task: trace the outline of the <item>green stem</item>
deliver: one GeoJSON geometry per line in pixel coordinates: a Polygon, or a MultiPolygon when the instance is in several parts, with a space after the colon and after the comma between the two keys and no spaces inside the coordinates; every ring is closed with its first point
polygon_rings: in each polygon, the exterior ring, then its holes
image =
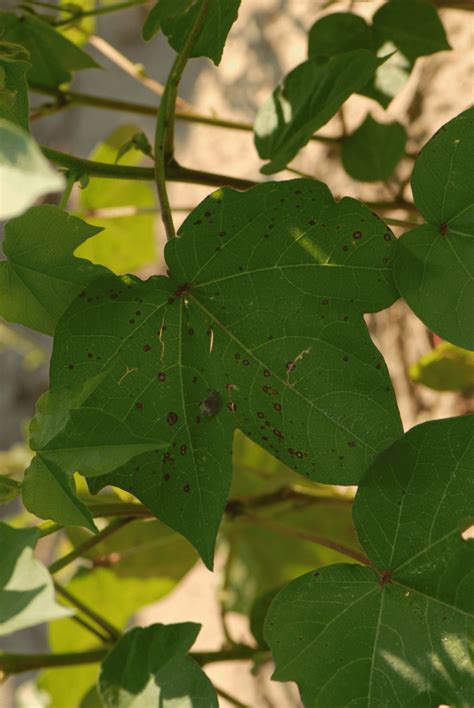
{"type": "Polygon", "coordinates": [[[92,634],[102,642],[107,644],[110,640],[110,637],[105,635],[100,632],[88,622],[84,619],[78,615],[74,615],[70,617],[70,619],[84,628],[92,634]]]}
{"type": "MultiPolygon", "coordinates": [[[[78,172],[97,177],[117,179],[140,180],[146,181],[155,179],[155,172],[153,168],[137,167],[98,162],[76,157],[45,146],[41,146],[42,153],[52,162],[70,169],[75,168],[78,172]]],[[[166,179],[170,181],[205,185],[215,187],[228,186],[238,190],[246,190],[257,184],[252,181],[183,167],[176,164],[166,166],[166,179]]]]}
{"type": "MultiPolygon", "coordinates": [[[[7,676],[27,671],[49,668],[80,665],[101,662],[111,649],[106,647],[82,652],[24,654],[0,653],[0,674],[7,676]]],[[[239,645],[230,649],[205,652],[191,652],[189,655],[202,666],[207,664],[228,661],[255,660],[267,660],[271,659],[270,652],[261,650],[245,645],[239,645]]]]}
{"type": "Polygon", "coordinates": [[[355,560],[361,564],[373,567],[371,561],[362,553],[355,549],[351,548],[339,543],[312,533],[289,527],[269,519],[264,519],[250,514],[246,514],[240,518],[254,524],[289,536],[294,537],[329,548],[355,560]]]}
{"type": "Polygon", "coordinates": [[[54,533],[55,533],[64,527],[60,524],[49,520],[35,526],[39,534],[39,538],[43,538],[54,533]]]}
{"type": "Polygon", "coordinates": [[[385,218],[384,216],[384,222],[389,225],[390,225],[413,228],[421,225],[420,222],[414,222],[412,221],[393,218],[385,218]]]}
{"type": "Polygon", "coordinates": [[[158,113],[156,124],[154,149],[155,159],[155,178],[161,210],[161,215],[168,241],[176,236],[166,185],[166,166],[172,163],[174,152],[174,129],[176,109],[176,102],[179,84],[190,55],[193,46],[203,27],[209,4],[209,0],[203,0],[195,22],[182,50],[177,56],[167,80],[158,113]]]}
{"type": "Polygon", "coordinates": [[[132,520],[131,516],[114,520],[106,527],[103,530],[87,539],[86,541],[76,547],[69,553],[49,565],[48,569],[51,574],[54,574],[61,570],[75,560],[86,553],[89,550],[104,540],[124,526],[132,520]]]}
{"type": "MultiPolygon", "coordinates": [[[[101,109],[136,113],[141,115],[156,116],[157,110],[156,106],[103,97],[78,92],[43,86],[35,83],[30,83],[30,89],[38,93],[55,97],[58,102],[58,109],[65,108],[72,104],[85,105],[101,109]]],[[[197,113],[193,111],[177,111],[175,113],[175,119],[185,122],[194,123],[247,132],[253,132],[253,125],[246,122],[220,118],[197,113]]],[[[321,135],[313,135],[310,140],[330,144],[337,144],[341,142],[341,138],[321,135]]]]}
{"type": "Polygon", "coordinates": [[[77,172],[71,170],[67,171],[67,177],[66,186],[58,204],[59,208],[66,209],[67,204],[71,194],[74,184],[77,179],[77,172]]]}
{"type": "Polygon", "coordinates": [[[120,638],[121,632],[104,618],[87,605],[56,581],[53,581],[56,592],[62,597],[84,614],[96,623],[99,627],[105,631],[110,640],[116,641],[120,638]]]}
{"type": "Polygon", "coordinates": [[[56,20],[52,24],[57,27],[73,23],[87,17],[111,13],[136,6],[142,5],[148,0],[126,0],[126,1],[98,7],[90,10],[76,11],[66,8],[58,8],[61,12],[65,12],[69,13],[70,17],[56,20]]]}
{"type": "Polygon", "coordinates": [[[3,673],[6,677],[10,675],[33,670],[48,668],[80,665],[100,662],[105,657],[109,650],[104,648],[81,652],[77,652],[42,654],[0,654],[0,675],[3,673]]]}
{"type": "Polygon", "coordinates": [[[250,708],[250,706],[242,703],[237,699],[230,694],[225,690],[213,684],[216,692],[219,696],[223,698],[229,703],[237,708],[250,708]]]}

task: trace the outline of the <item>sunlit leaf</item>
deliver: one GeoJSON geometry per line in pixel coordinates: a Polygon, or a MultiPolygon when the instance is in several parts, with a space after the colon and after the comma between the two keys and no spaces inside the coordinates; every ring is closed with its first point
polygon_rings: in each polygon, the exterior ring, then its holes
{"type": "Polygon", "coordinates": [[[169,706],[176,705],[191,706],[198,708],[218,708],[217,695],[209,679],[199,666],[186,655],[196,638],[201,626],[193,623],[183,623],[171,625],[154,624],[146,628],[134,628],[121,638],[103,662],[99,682],[99,691],[105,708],[125,708],[133,704],[137,708],[145,708],[152,705],[169,706]]]}
{"type": "Polygon", "coordinates": [[[53,585],[51,577],[42,563],[34,558],[33,553],[39,533],[34,529],[15,529],[4,523],[0,523],[0,546],[2,553],[2,561],[0,565],[0,636],[7,635],[22,629],[69,615],[70,611],[60,606],[55,602],[53,585]]]}
{"type": "Polygon", "coordinates": [[[410,377],[416,382],[437,390],[446,391],[452,390],[459,391],[474,389],[474,352],[458,347],[447,342],[443,342],[419,360],[409,368],[410,377]]]}
{"type": "MultiPolygon", "coordinates": [[[[95,210],[120,207],[134,207],[138,210],[154,208],[156,204],[156,198],[150,186],[144,182],[90,178],[87,188],[80,191],[80,206],[89,223],[104,229],[98,236],[80,245],[75,252],[76,256],[104,266],[118,274],[132,271],[156,259],[155,236],[154,230],[155,218],[154,213],[140,213],[128,216],[110,216],[98,217],[93,215],[95,210]]],[[[124,125],[114,130],[105,141],[95,148],[89,157],[97,162],[115,163],[120,158],[120,164],[135,166],[140,164],[144,156],[138,149],[132,149],[120,157],[120,149],[126,143],[140,130],[136,125],[124,125]]]]}
{"type": "Polygon", "coordinates": [[[463,540],[461,535],[473,510],[474,420],[472,416],[431,422],[415,427],[378,457],[361,483],[354,506],[354,519],[360,541],[374,568],[345,564],[336,564],[305,575],[294,581],[278,594],[267,615],[266,636],[276,663],[275,679],[296,681],[306,706],[359,705],[471,705],[474,699],[474,673],[470,652],[474,619],[474,541],[463,540]]]}
{"type": "Polygon", "coordinates": [[[4,220],[19,215],[31,206],[39,198],[49,193],[60,191],[64,186],[64,180],[62,176],[52,169],[35,142],[26,131],[10,121],[0,117],[0,182],[1,186],[0,197],[0,219],[4,220]]]}

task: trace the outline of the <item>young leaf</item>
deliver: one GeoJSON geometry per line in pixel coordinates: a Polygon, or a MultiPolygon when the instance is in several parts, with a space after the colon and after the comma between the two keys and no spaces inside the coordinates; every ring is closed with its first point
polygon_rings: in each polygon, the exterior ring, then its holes
{"type": "Polygon", "coordinates": [[[28,53],[18,45],[0,41],[0,118],[11,121],[28,131],[28,99],[26,73],[30,67],[28,60],[28,53]]]}
{"type": "Polygon", "coordinates": [[[365,705],[471,705],[474,699],[474,676],[469,648],[470,632],[472,638],[474,601],[472,591],[474,560],[474,542],[462,540],[461,533],[474,504],[472,476],[474,457],[473,416],[429,422],[415,427],[376,459],[359,488],[354,507],[354,519],[361,543],[375,569],[346,564],[334,565],[300,577],[277,595],[267,616],[266,637],[276,662],[275,679],[297,681],[304,705],[319,706],[360,704],[365,705]]]}
{"type": "Polygon", "coordinates": [[[41,85],[54,88],[65,82],[69,82],[72,78],[71,71],[97,67],[96,62],[82,50],[45,22],[30,13],[18,16],[13,12],[0,12],[0,25],[2,29],[2,40],[14,43],[22,46],[29,52],[31,67],[28,74],[28,80],[41,85]]]}
{"type": "Polygon", "coordinates": [[[440,51],[452,49],[447,40],[445,31],[433,4],[424,0],[391,0],[382,5],[373,17],[373,24],[376,35],[386,41],[392,41],[396,46],[409,60],[413,61],[418,57],[435,53],[440,51]]]}
{"type": "Polygon", "coordinates": [[[345,484],[355,484],[371,459],[402,431],[386,367],[368,335],[362,314],[388,307],[396,297],[390,269],[394,240],[388,228],[365,207],[349,198],[335,204],[326,186],[311,179],[261,185],[243,194],[227,189],[212,194],[184,221],[179,237],[168,244],[165,253],[170,274],[143,282],[130,277],[96,281],[69,309],[57,327],[51,369],[51,391],[86,386],[89,390],[62,420],[64,427],[45,444],[32,446],[69,472],[78,469],[83,475],[98,475],[101,466],[113,467],[113,456],[103,455],[81,467],[73,447],[104,446],[111,435],[130,450],[130,463],[91,483],[94,491],[108,483],[130,491],[143,501],[160,519],[190,539],[208,564],[212,563],[214,540],[230,486],[232,438],[237,427],[298,472],[317,481],[345,484]],[[155,451],[133,457],[133,443],[146,442],[155,451]]]}
{"type": "Polygon", "coordinates": [[[349,175],[355,179],[368,182],[388,179],[392,174],[405,153],[405,147],[407,135],[403,126],[397,122],[386,124],[377,123],[369,114],[363,123],[343,143],[341,157],[344,168],[349,175]]]}
{"type": "MultiPolygon", "coordinates": [[[[43,205],[32,208],[6,225],[3,251],[8,260],[0,262],[0,315],[7,319],[48,334],[52,334],[58,320],[69,304],[91,280],[107,273],[105,269],[73,256],[74,249],[101,229],[89,225],[76,217],[70,216],[57,206],[43,205]]],[[[21,192],[25,193],[25,178],[23,177],[21,192]]],[[[55,172],[51,174],[55,178],[59,179],[55,172]]]]}
{"type": "Polygon", "coordinates": [[[313,133],[323,126],[333,116],[348,97],[366,84],[383,61],[370,52],[362,49],[335,56],[322,64],[312,57],[292,71],[259,110],[254,127],[256,147],[260,158],[272,160],[260,170],[265,174],[272,174],[285,168],[303,146],[307,144],[313,133]]]}
{"type": "Polygon", "coordinates": [[[0,505],[7,503],[21,494],[21,489],[22,485],[18,482],[11,478],[6,476],[0,475],[0,505]]]}
{"type": "MultiPolygon", "coordinates": [[[[203,0],[159,0],[148,16],[143,29],[143,38],[149,40],[160,28],[167,37],[170,44],[176,52],[180,53],[184,46],[202,5],[203,0]]],[[[191,52],[191,57],[208,56],[217,66],[220,62],[227,36],[234,22],[236,21],[241,0],[210,0],[204,24],[191,52]]]]}
{"type": "Polygon", "coordinates": [[[400,293],[415,313],[430,329],[441,337],[461,347],[474,349],[474,227],[474,203],[471,182],[471,172],[474,161],[474,109],[470,108],[442,127],[423,148],[416,161],[412,177],[412,187],[415,203],[427,222],[405,234],[398,240],[394,274],[400,293]]]}
{"type": "Polygon", "coordinates": [[[51,577],[44,565],[33,557],[33,552],[38,536],[36,529],[15,529],[0,521],[0,547],[2,551],[2,561],[0,565],[0,636],[4,636],[25,628],[70,615],[71,611],[55,603],[54,591],[51,577]]]}
{"type": "Polygon", "coordinates": [[[21,490],[23,503],[26,509],[40,518],[53,520],[61,525],[76,525],[85,526],[93,531],[97,531],[91,514],[87,507],[76,494],[72,478],[51,461],[36,455],[25,474],[25,478],[21,490]]]}
{"type": "Polygon", "coordinates": [[[134,628],[121,638],[104,660],[99,680],[99,692],[105,708],[125,708],[133,703],[134,706],[166,705],[177,702],[199,708],[218,708],[217,696],[210,681],[200,667],[186,655],[194,642],[201,626],[191,622],[171,625],[154,624],[146,628],[134,628]]]}
{"type": "Polygon", "coordinates": [[[458,347],[447,342],[442,342],[436,347],[410,367],[409,372],[411,380],[434,389],[442,391],[468,391],[474,388],[474,352],[458,347]]]}
{"type": "Polygon", "coordinates": [[[312,57],[320,63],[324,63],[331,57],[357,49],[365,49],[386,60],[377,69],[366,85],[356,91],[375,100],[386,109],[391,101],[406,83],[413,67],[413,62],[406,58],[393,41],[388,41],[378,36],[373,27],[367,24],[364,19],[352,13],[334,13],[323,17],[316,22],[311,29],[308,36],[308,57],[312,57]]]}
{"type": "Polygon", "coordinates": [[[27,209],[40,197],[49,193],[60,191],[64,186],[64,179],[60,174],[52,169],[35,142],[25,130],[9,120],[0,117],[0,182],[1,186],[0,197],[0,219],[4,220],[19,215],[27,209]]]}
{"type": "MultiPolygon", "coordinates": [[[[75,252],[76,256],[107,267],[117,274],[131,272],[156,259],[155,234],[155,215],[151,213],[139,213],[126,216],[87,216],[88,223],[98,226],[103,230],[99,237],[87,241],[80,245],[75,252]]],[[[150,186],[144,182],[91,178],[86,188],[80,191],[80,209],[85,212],[118,207],[152,208],[156,206],[156,198],[150,186]]],[[[141,130],[136,125],[124,125],[117,128],[100,144],[92,152],[88,159],[100,162],[112,163],[120,161],[122,165],[137,166],[143,161],[143,153],[136,149],[130,149],[126,155],[120,155],[120,148],[134,137],[141,130]]]]}

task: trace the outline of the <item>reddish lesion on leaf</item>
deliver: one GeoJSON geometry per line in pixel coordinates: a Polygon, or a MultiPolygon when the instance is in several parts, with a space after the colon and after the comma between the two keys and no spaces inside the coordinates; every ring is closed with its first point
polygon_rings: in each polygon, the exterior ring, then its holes
{"type": "Polygon", "coordinates": [[[383,587],[387,584],[392,582],[392,571],[390,570],[386,570],[379,573],[379,584],[383,587]]]}
{"type": "Polygon", "coordinates": [[[439,229],[439,233],[443,236],[445,236],[448,232],[448,224],[444,222],[440,224],[439,229]]]}

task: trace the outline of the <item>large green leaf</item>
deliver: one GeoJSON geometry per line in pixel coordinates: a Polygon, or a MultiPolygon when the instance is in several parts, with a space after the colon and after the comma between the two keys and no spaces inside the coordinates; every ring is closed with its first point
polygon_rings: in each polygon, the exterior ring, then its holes
{"type": "Polygon", "coordinates": [[[474,109],[470,108],[442,127],[423,148],[416,161],[412,177],[412,187],[415,204],[428,223],[405,233],[398,241],[394,273],[400,293],[419,318],[440,337],[464,348],[474,349],[474,209],[474,195],[471,182],[471,173],[474,162],[474,109]]]}
{"type": "Polygon", "coordinates": [[[92,58],[54,29],[46,22],[42,21],[32,14],[17,15],[13,12],[0,12],[0,25],[2,29],[2,40],[14,43],[22,46],[29,52],[31,67],[28,74],[28,80],[49,87],[56,87],[72,78],[71,71],[97,67],[96,63],[92,58]]]}
{"type": "Polygon", "coordinates": [[[416,382],[437,390],[446,391],[452,390],[467,391],[474,388],[474,352],[458,347],[447,342],[442,342],[430,352],[419,359],[409,370],[410,377],[416,382]]]}
{"type": "Polygon", "coordinates": [[[341,157],[344,168],[349,175],[355,179],[362,181],[386,180],[391,176],[399,162],[404,156],[407,137],[406,131],[402,125],[396,122],[387,124],[381,124],[368,115],[362,124],[344,142],[342,146],[341,157]]]}
{"type": "MultiPolygon", "coordinates": [[[[146,40],[150,39],[160,27],[168,39],[171,46],[178,52],[182,50],[202,6],[203,0],[159,0],[148,16],[143,29],[143,35],[146,40]]],[[[237,16],[241,0],[210,0],[208,6],[204,24],[191,52],[191,57],[208,56],[216,65],[220,63],[227,36],[237,16]]]]}
{"type": "MultiPolygon", "coordinates": [[[[130,557],[125,554],[107,567],[106,558],[102,559],[104,567],[100,567],[99,555],[95,559],[98,567],[91,570],[80,569],[67,585],[67,590],[101,615],[120,630],[124,629],[133,614],[144,606],[161,598],[169,593],[189,567],[189,557],[181,563],[178,558],[173,570],[161,563],[160,550],[158,544],[154,548],[154,576],[142,576],[140,569],[136,567],[137,573],[132,572],[130,557]]],[[[49,708],[78,708],[84,695],[95,685],[98,672],[98,666],[78,666],[44,671],[39,679],[39,687],[47,692],[50,700],[49,708]]],[[[49,642],[52,652],[68,652],[73,646],[75,651],[86,651],[102,646],[101,641],[74,621],[67,619],[49,624],[49,642]]],[[[125,533],[129,530],[131,534],[130,552],[133,540],[139,537],[144,541],[144,536],[139,534],[138,527],[150,525],[135,522],[123,529],[125,533]]],[[[160,529],[152,522],[149,539],[153,542],[157,538],[163,540],[160,529]]],[[[127,547],[122,535],[122,552],[127,547]]],[[[180,546],[175,544],[175,549],[179,552],[180,546]]]]}
{"type": "Polygon", "coordinates": [[[18,45],[0,41],[0,118],[12,121],[28,131],[28,99],[26,73],[30,66],[28,62],[28,53],[18,45]]]}
{"type": "Polygon", "coordinates": [[[76,217],[71,216],[56,206],[42,205],[30,209],[24,214],[6,224],[3,251],[8,260],[0,262],[0,315],[9,320],[48,334],[52,334],[58,320],[69,304],[92,279],[108,273],[104,268],[95,266],[85,260],[74,258],[73,253],[76,247],[100,231],[97,227],[91,226],[76,217]]]}
{"type": "Polygon", "coordinates": [[[137,495],[161,520],[189,538],[210,565],[215,537],[230,486],[232,438],[236,427],[301,474],[320,482],[354,484],[376,454],[401,433],[400,421],[387,371],[369,336],[362,315],[391,305],[396,296],[391,274],[393,238],[387,227],[364,206],[349,198],[335,204],[326,186],[311,179],[261,185],[244,194],[226,189],[213,193],[184,221],[179,238],[167,244],[165,254],[170,274],[143,282],[130,277],[96,281],[72,305],[57,327],[51,370],[51,392],[74,387],[81,393],[68,415],[57,416],[60,424],[44,442],[34,441],[33,447],[68,472],[77,469],[86,476],[98,475],[107,465],[112,472],[117,455],[89,454],[87,446],[96,445],[99,452],[113,442],[120,453],[129,454],[130,464],[90,483],[94,490],[111,483],[137,495]],[[155,449],[140,455],[139,444],[155,449]],[[82,466],[72,447],[81,447],[82,466]]]}
{"type": "Polygon", "coordinates": [[[134,628],[121,638],[104,660],[99,680],[99,691],[105,708],[126,708],[132,705],[136,708],[147,708],[153,705],[158,705],[167,708],[178,705],[200,708],[218,708],[217,695],[210,681],[200,667],[186,655],[199,633],[200,626],[191,622],[171,625],[154,624],[146,628],[134,628]]]}
{"type": "Polygon", "coordinates": [[[418,57],[431,54],[451,48],[448,42],[444,28],[432,3],[426,0],[391,0],[382,4],[373,17],[373,24],[376,35],[384,40],[391,41],[409,60],[413,61],[418,57]]]}
{"type": "MultiPolygon", "coordinates": [[[[52,169],[47,161],[43,156],[37,144],[30,136],[28,132],[9,120],[0,117],[0,219],[4,220],[19,215],[31,206],[39,198],[49,193],[60,191],[64,185],[64,179],[60,174],[52,169]]],[[[17,305],[21,310],[22,302],[17,305]]]]}
{"type": "Polygon", "coordinates": [[[39,535],[35,529],[15,529],[4,523],[0,523],[0,546],[2,554],[2,560],[0,564],[0,636],[8,635],[19,630],[71,614],[71,612],[55,603],[53,585],[51,577],[42,563],[34,558],[33,553],[39,535]]]}
{"type": "Polygon", "coordinates": [[[474,675],[469,647],[474,627],[474,596],[472,592],[474,577],[474,542],[463,540],[461,533],[473,511],[474,421],[473,416],[431,422],[415,427],[378,457],[363,480],[354,504],[354,519],[361,543],[375,569],[340,563],[305,575],[293,582],[277,595],[267,616],[266,637],[276,662],[275,679],[297,681],[305,706],[388,705],[436,707],[440,704],[467,706],[474,702],[474,675]]]}
{"type": "MultiPolygon", "coordinates": [[[[153,208],[156,204],[156,198],[149,185],[144,182],[91,178],[86,189],[80,191],[80,202],[81,210],[86,213],[88,223],[104,229],[100,235],[81,244],[75,251],[76,256],[104,266],[118,274],[132,271],[156,259],[155,236],[155,215],[151,213],[143,213],[127,216],[114,216],[98,217],[87,214],[88,211],[119,207],[153,208]]],[[[99,145],[93,150],[89,158],[97,162],[115,163],[119,148],[141,129],[134,125],[125,125],[117,128],[99,145]]],[[[135,166],[140,164],[143,159],[143,153],[131,148],[120,160],[120,164],[135,166]]]]}
{"type": "Polygon", "coordinates": [[[333,116],[348,97],[366,85],[380,64],[384,61],[365,49],[360,49],[338,55],[321,64],[317,59],[311,58],[298,66],[286,76],[282,85],[278,87],[259,110],[254,127],[256,148],[261,158],[271,161],[260,170],[265,174],[272,174],[285,168],[303,146],[307,144],[313,133],[323,126],[333,116]]]}

